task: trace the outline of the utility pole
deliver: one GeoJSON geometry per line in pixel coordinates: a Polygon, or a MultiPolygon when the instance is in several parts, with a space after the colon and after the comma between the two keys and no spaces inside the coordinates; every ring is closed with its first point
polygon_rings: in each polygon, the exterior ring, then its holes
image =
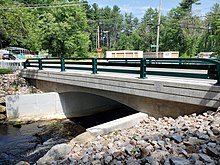
{"type": "Polygon", "coordinates": [[[157,33],[156,49],[156,58],[160,57],[159,56],[158,54],[159,48],[159,44],[160,30],[161,15],[162,9],[162,0],[160,0],[159,9],[158,18],[157,33]]]}
{"type": "Polygon", "coordinates": [[[109,31],[103,31],[106,35],[106,39],[107,41],[106,42],[108,50],[109,48],[109,31]]]}
{"type": "Polygon", "coordinates": [[[109,31],[107,31],[107,47],[109,50],[109,31]]]}
{"type": "MultiPolygon", "coordinates": [[[[100,48],[100,29],[98,25],[97,33],[97,37],[98,41],[97,40],[98,44],[98,48],[100,48]]],[[[100,58],[100,53],[98,51],[98,58],[100,58]]]]}

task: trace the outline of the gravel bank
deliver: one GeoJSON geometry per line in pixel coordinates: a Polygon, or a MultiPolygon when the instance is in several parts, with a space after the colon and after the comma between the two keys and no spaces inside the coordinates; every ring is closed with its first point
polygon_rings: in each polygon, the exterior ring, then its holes
{"type": "Polygon", "coordinates": [[[115,165],[126,164],[132,165],[147,164],[151,164],[155,165],[164,164],[168,165],[170,164],[179,165],[198,164],[196,165],[210,164],[208,165],[220,164],[220,111],[213,112],[209,111],[200,115],[193,114],[188,116],[181,116],[176,119],[165,117],[157,119],[149,116],[138,124],[131,128],[117,131],[107,134],[94,137],[86,133],[79,138],[82,140],[74,139],[68,144],[62,144],[54,147],[43,157],[35,164],[63,164],[67,165],[82,164],[90,165],[109,164],[115,165]]]}

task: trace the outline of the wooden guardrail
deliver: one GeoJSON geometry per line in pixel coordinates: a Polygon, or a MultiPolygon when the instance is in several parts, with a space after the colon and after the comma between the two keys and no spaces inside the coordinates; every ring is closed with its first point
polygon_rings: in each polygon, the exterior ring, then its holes
{"type": "Polygon", "coordinates": [[[122,73],[139,74],[142,79],[146,78],[148,74],[149,75],[171,76],[178,77],[198,78],[205,79],[212,79],[217,80],[217,84],[220,85],[220,59],[181,58],[44,58],[40,59],[27,59],[24,64],[24,68],[35,67],[42,71],[45,68],[53,68],[60,69],[60,71],[65,71],[70,69],[81,70],[90,70],[93,74],[97,74],[99,72],[111,72],[122,73]],[[186,72],[189,70],[194,71],[204,70],[207,72],[196,72],[198,73],[186,72]],[[165,70],[157,70],[161,68],[165,70]],[[147,68],[151,68],[150,70],[147,68]]]}

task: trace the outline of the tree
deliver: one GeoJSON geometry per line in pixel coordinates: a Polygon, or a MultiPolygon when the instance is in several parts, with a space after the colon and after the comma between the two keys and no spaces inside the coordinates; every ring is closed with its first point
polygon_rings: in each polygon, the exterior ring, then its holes
{"type": "Polygon", "coordinates": [[[1,38],[2,46],[16,46],[27,47],[32,51],[37,51],[41,48],[40,47],[39,29],[36,22],[37,22],[38,16],[35,9],[30,11],[25,8],[21,5],[18,8],[16,5],[12,4],[6,4],[3,6],[7,9],[8,7],[8,10],[4,10],[1,14],[0,18],[1,22],[1,29],[0,27],[1,34],[4,38],[1,38]],[[7,43],[6,45],[3,43],[7,43]]]}
{"type": "MultiPolygon", "coordinates": [[[[149,51],[155,51],[150,45],[156,45],[156,38],[158,22],[158,13],[157,9],[149,8],[140,22],[132,13],[127,13],[122,15],[118,6],[108,7],[99,7],[96,3],[90,6],[86,0],[15,0],[0,0],[0,6],[5,10],[0,10],[0,47],[13,46],[19,46],[27,48],[35,52],[42,50],[47,50],[55,56],[72,57],[85,57],[88,51],[93,52],[97,52],[97,29],[100,28],[100,43],[103,50],[127,49],[149,51]],[[26,8],[31,6],[33,8],[26,8]]],[[[220,52],[220,27],[219,23],[220,17],[220,9],[219,4],[215,4],[210,12],[204,17],[198,17],[192,14],[192,6],[199,4],[200,0],[184,0],[175,8],[171,9],[167,15],[161,17],[160,32],[160,50],[165,51],[170,50],[179,51],[181,55],[195,56],[200,51],[207,51],[220,52]]]]}
{"type": "MultiPolygon", "coordinates": [[[[47,12],[44,12],[41,16],[40,25],[42,32],[42,36],[43,42],[42,40],[43,49],[45,50],[49,50],[49,53],[51,53],[56,56],[68,57],[75,56],[86,56],[87,50],[88,50],[89,40],[89,34],[86,32],[87,24],[86,14],[84,8],[79,4],[80,5],[72,6],[52,8],[49,8],[47,12]]],[[[54,5],[55,1],[54,3],[51,3],[51,5],[54,5]]]]}
{"type": "Polygon", "coordinates": [[[202,34],[201,31],[202,21],[197,17],[193,15],[192,14],[192,5],[194,4],[198,4],[199,0],[183,0],[178,7],[171,9],[171,10],[165,18],[165,21],[162,21],[163,28],[161,34],[161,44],[162,42],[161,49],[164,50],[174,50],[179,51],[181,55],[185,55],[192,56],[196,55],[199,49],[199,43],[201,39],[202,34]]]}
{"type": "Polygon", "coordinates": [[[156,9],[150,8],[146,11],[146,12],[138,28],[137,32],[140,37],[139,46],[140,49],[146,51],[151,51],[151,45],[155,45],[156,43],[157,26],[158,18],[158,11],[156,9]]]}
{"type": "Polygon", "coordinates": [[[206,16],[204,22],[204,27],[205,31],[202,37],[202,39],[200,43],[200,47],[201,51],[218,52],[219,52],[220,46],[219,42],[220,44],[219,36],[218,27],[220,16],[220,6],[219,4],[216,4],[212,7],[212,11],[206,14],[206,16]]]}
{"type": "Polygon", "coordinates": [[[35,3],[30,0],[28,1],[16,1],[16,4],[5,3],[3,7],[10,9],[3,12],[0,17],[1,25],[0,30],[0,34],[3,38],[1,40],[1,45],[14,46],[19,46],[28,48],[32,51],[36,52],[42,49],[47,50],[54,55],[59,56],[67,56],[69,57],[73,55],[78,56],[85,56],[87,52],[89,43],[89,35],[86,31],[87,25],[87,21],[86,14],[84,9],[77,0],[67,2],[63,0],[47,1],[37,1],[37,3],[45,3],[47,7],[43,8],[27,8],[26,4],[35,3]]]}
{"type": "Polygon", "coordinates": [[[192,5],[195,4],[197,5],[200,4],[199,0],[184,0],[179,4],[181,5],[179,5],[183,12],[191,12],[192,10],[192,5]]]}

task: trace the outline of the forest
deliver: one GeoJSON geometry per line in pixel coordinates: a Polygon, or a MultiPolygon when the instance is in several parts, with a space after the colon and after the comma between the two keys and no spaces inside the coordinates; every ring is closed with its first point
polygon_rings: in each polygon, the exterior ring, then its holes
{"type": "Polygon", "coordinates": [[[193,14],[192,6],[200,4],[200,0],[182,0],[177,7],[173,8],[165,15],[161,15],[161,22],[158,26],[158,9],[152,8],[148,8],[143,17],[138,19],[131,13],[122,14],[119,7],[115,5],[111,8],[107,6],[102,8],[97,4],[90,4],[85,0],[0,0],[0,48],[4,48],[10,46],[14,46],[26,48],[33,52],[47,52],[58,57],[89,57],[97,55],[97,40],[100,38],[100,45],[105,53],[106,50],[143,50],[144,52],[155,51],[155,48],[151,46],[156,44],[157,27],[160,26],[160,51],[179,51],[182,57],[194,57],[200,52],[214,52],[220,56],[220,4],[215,4],[208,13],[201,16],[193,14]],[[98,37],[99,30],[100,37],[98,37]]]}

